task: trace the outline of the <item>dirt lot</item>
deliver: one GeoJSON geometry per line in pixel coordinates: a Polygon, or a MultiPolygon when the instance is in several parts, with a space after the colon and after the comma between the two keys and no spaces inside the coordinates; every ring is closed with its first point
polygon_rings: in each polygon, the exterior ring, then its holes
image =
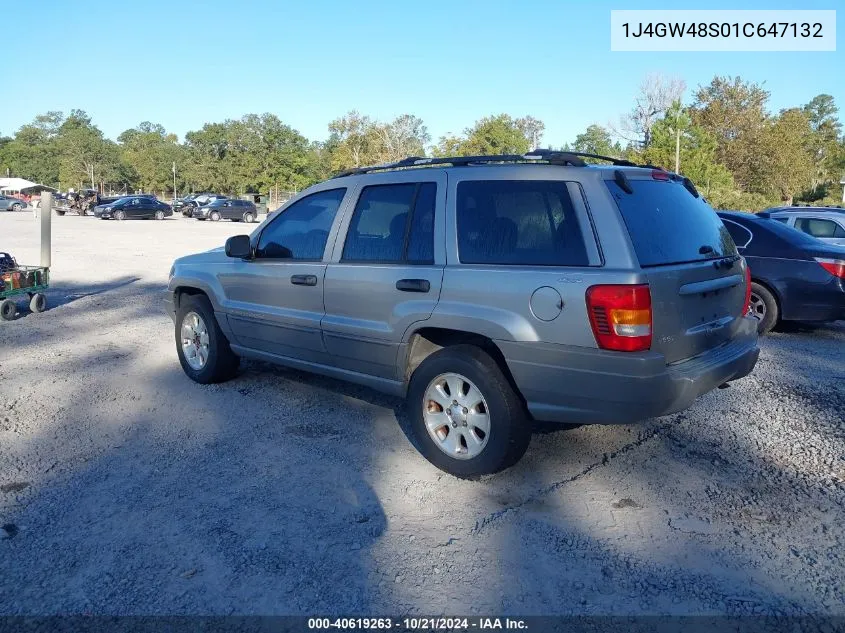
{"type": "MultiPolygon", "coordinates": [[[[524,460],[510,471],[474,483],[443,476],[420,457],[407,438],[401,402],[363,388],[257,363],[245,363],[239,378],[220,386],[199,386],[185,378],[176,359],[172,326],[159,301],[173,258],[219,245],[244,225],[183,220],[116,222],[68,216],[54,220],[52,309],[40,315],[21,314],[15,322],[0,324],[0,526],[0,614],[89,613],[128,614],[453,614],[845,613],[843,532],[845,488],[845,329],[842,324],[775,334],[763,341],[761,360],[752,377],[701,398],[688,412],[632,426],[597,426],[538,433],[524,460]]],[[[22,262],[38,262],[37,231],[30,213],[1,213],[0,250],[10,250],[22,262]]]]}

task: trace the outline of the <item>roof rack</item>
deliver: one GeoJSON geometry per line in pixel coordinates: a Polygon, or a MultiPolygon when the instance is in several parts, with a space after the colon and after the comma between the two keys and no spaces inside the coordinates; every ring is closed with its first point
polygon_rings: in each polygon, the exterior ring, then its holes
{"type": "Polygon", "coordinates": [[[582,167],[587,165],[583,158],[590,158],[606,161],[618,166],[657,168],[649,165],[638,165],[628,160],[595,154],[559,150],[535,149],[525,154],[485,155],[434,158],[414,157],[409,157],[396,162],[356,168],[345,170],[336,174],[333,178],[397,169],[426,167],[440,165],[463,166],[490,163],[517,163],[563,165],[582,167]]]}

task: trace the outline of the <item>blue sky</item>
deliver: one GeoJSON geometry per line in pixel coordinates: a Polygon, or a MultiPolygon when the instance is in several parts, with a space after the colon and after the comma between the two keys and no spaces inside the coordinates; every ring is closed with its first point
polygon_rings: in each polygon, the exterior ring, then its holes
{"type": "MultiPolygon", "coordinates": [[[[515,116],[532,115],[546,122],[545,145],[562,146],[591,123],[617,122],[620,114],[629,109],[642,77],[651,71],[680,76],[688,83],[686,102],[697,85],[709,82],[714,74],[735,75],[762,83],[771,91],[771,110],[805,103],[819,92],[833,94],[845,117],[845,55],[841,41],[836,53],[610,53],[609,24],[611,8],[667,9],[666,2],[543,0],[522,1],[429,0],[425,2],[221,0],[197,2],[31,1],[11,0],[4,9],[6,30],[22,34],[17,44],[6,47],[1,64],[5,96],[0,101],[0,134],[9,135],[40,112],[84,108],[109,138],[147,119],[181,135],[204,124],[250,113],[272,112],[311,139],[325,139],[329,121],[354,108],[379,120],[410,112],[424,119],[434,140],[445,133],[458,133],[484,115],[505,112],[515,116]],[[38,20],[44,20],[51,33],[46,38],[38,20]]],[[[673,9],[837,9],[837,0],[735,2],[673,2],[673,9]]],[[[844,33],[842,11],[837,12],[838,32],[844,33]]]]}

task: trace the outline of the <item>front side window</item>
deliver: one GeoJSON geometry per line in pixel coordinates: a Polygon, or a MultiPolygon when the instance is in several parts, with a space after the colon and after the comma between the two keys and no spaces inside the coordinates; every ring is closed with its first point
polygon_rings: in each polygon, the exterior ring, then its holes
{"type": "Polygon", "coordinates": [[[322,260],[329,233],[336,214],[346,192],[345,187],[314,193],[296,202],[277,215],[269,225],[261,233],[256,251],[256,258],[267,258],[305,260],[322,260]]]}
{"type": "Polygon", "coordinates": [[[584,239],[565,181],[516,180],[494,180],[490,181],[465,181],[458,184],[456,204],[459,258],[462,263],[556,266],[588,266],[589,260],[584,239]]]}
{"type": "Polygon", "coordinates": [[[363,189],[356,206],[347,234],[341,261],[362,262],[378,262],[428,264],[433,263],[433,236],[436,183],[403,183],[399,184],[368,186],[363,189]]]}

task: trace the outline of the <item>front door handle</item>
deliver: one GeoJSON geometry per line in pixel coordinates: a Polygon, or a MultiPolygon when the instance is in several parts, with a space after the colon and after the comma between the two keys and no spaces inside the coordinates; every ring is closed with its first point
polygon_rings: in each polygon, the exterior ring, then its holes
{"type": "Polygon", "coordinates": [[[296,285],[311,286],[317,286],[317,275],[292,275],[290,279],[292,284],[296,285]]]}
{"type": "Polygon", "coordinates": [[[411,292],[426,293],[430,291],[430,281],[423,279],[401,279],[396,282],[396,288],[401,291],[411,292]]]}

